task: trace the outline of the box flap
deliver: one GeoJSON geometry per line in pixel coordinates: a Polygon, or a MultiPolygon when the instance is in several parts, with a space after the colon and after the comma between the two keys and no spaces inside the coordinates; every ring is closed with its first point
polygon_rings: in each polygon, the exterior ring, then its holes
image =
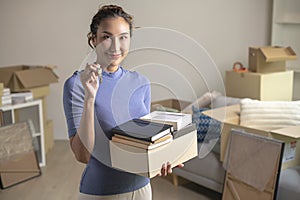
{"type": "Polygon", "coordinates": [[[168,111],[168,107],[169,108],[176,109],[171,111],[175,112],[173,111],[177,112],[182,110],[188,106],[192,102],[176,99],[163,99],[165,100],[161,100],[155,101],[151,103],[151,107],[152,111],[157,110],[161,110],[168,111]],[[156,109],[159,107],[161,109],[156,109]]]}
{"type": "Polygon", "coordinates": [[[264,56],[266,62],[282,61],[287,60],[294,60],[297,58],[296,54],[292,48],[290,47],[261,47],[260,50],[264,56]]]}
{"type": "Polygon", "coordinates": [[[8,87],[8,85],[10,81],[10,80],[12,77],[13,72],[7,71],[2,71],[0,67],[0,80],[4,85],[4,87],[8,87]]]}
{"type": "Polygon", "coordinates": [[[39,67],[41,68],[36,68],[28,70],[24,70],[15,72],[18,79],[25,88],[39,87],[40,86],[49,85],[47,84],[58,82],[58,78],[56,74],[50,69],[49,68],[45,68],[39,67]]]}
{"type": "Polygon", "coordinates": [[[298,139],[299,137],[300,139],[300,126],[289,126],[291,127],[287,127],[271,131],[273,133],[289,137],[298,139]]]}
{"type": "Polygon", "coordinates": [[[4,173],[23,172],[38,172],[40,171],[38,163],[36,157],[35,153],[32,149],[32,151],[23,153],[21,153],[17,155],[12,156],[7,159],[1,160],[0,163],[0,173],[6,172],[4,173]]]}
{"type": "Polygon", "coordinates": [[[202,113],[212,118],[224,123],[237,124],[239,124],[240,106],[239,104],[235,104],[235,105],[228,106],[214,109],[208,110],[202,113]]]}

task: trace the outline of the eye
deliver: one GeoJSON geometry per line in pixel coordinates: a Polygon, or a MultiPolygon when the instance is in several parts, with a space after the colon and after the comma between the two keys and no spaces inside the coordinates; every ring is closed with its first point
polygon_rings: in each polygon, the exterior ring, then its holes
{"type": "Polygon", "coordinates": [[[111,38],[107,35],[105,35],[101,38],[105,40],[109,39],[111,38]]]}
{"type": "Polygon", "coordinates": [[[121,40],[125,40],[129,37],[125,35],[124,35],[120,37],[121,40]]]}

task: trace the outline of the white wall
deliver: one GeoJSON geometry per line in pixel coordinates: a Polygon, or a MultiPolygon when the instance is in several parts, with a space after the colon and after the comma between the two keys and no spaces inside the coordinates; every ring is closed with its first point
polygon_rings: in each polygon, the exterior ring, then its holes
{"type": "MultiPolygon", "coordinates": [[[[59,66],[56,72],[60,78],[60,82],[51,86],[51,94],[47,98],[48,118],[54,120],[55,139],[67,139],[67,134],[62,105],[62,87],[65,79],[76,70],[89,50],[86,39],[91,17],[96,11],[99,5],[113,2],[123,6],[129,12],[135,16],[135,26],[146,27],[160,27],[174,30],[191,38],[204,47],[214,61],[219,70],[221,77],[224,77],[224,72],[232,67],[233,62],[239,60],[247,66],[247,60],[248,47],[252,45],[266,45],[270,43],[271,8],[272,4],[271,0],[198,0],[180,1],[166,0],[162,1],[156,0],[99,1],[95,0],[26,0],[22,1],[16,0],[0,0],[0,66],[5,66],[19,64],[50,64],[59,66]]],[[[222,90],[220,80],[214,76],[206,78],[208,80],[200,80],[201,74],[194,73],[190,63],[180,57],[168,52],[156,50],[133,51],[125,62],[127,68],[139,70],[151,79],[157,78],[164,81],[163,86],[153,85],[153,100],[175,96],[188,100],[192,100],[209,89],[206,84],[213,85],[212,89],[222,90]],[[179,76],[184,76],[185,84],[179,84],[169,76],[165,78],[169,67],[174,67],[179,76]],[[173,87],[172,91],[168,91],[168,86],[173,87]]],[[[173,41],[172,37],[168,39],[163,39],[171,45],[173,41]]],[[[196,65],[204,67],[199,61],[196,65]]],[[[182,48],[189,48],[184,43],[182,48]]],[[[147,40],[151,41],[151,36],[147,40]]]]}

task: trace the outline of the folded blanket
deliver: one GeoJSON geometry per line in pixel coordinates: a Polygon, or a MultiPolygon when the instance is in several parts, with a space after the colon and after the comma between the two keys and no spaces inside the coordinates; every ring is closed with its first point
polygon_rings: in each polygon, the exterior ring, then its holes
{"type": "Polygon", "coordinates": [[[244,126],[265,130],[272,130],[281,128],[289,126],[300,125],[300,101],[261,101],[249,99],[242,99],[240,103],[241,108],[240,119],[240,124],[244,126]]]}

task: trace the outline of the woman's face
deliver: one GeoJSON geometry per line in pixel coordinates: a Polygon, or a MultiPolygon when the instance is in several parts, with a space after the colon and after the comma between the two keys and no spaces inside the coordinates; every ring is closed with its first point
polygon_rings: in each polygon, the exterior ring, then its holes
{"type": "Polygon", "coordinates": [[[121,17],[113,17],[102,20],[98,28],[96,37],[93,41],[94,46],[96,46],[97,59],[97,63],[101,65],[102,68],[108,71],[115,71],[118,67],[118,66],[124,59],[127,55],[129,50],[130,42],[130,28],[128,23],[121,17]]]}

